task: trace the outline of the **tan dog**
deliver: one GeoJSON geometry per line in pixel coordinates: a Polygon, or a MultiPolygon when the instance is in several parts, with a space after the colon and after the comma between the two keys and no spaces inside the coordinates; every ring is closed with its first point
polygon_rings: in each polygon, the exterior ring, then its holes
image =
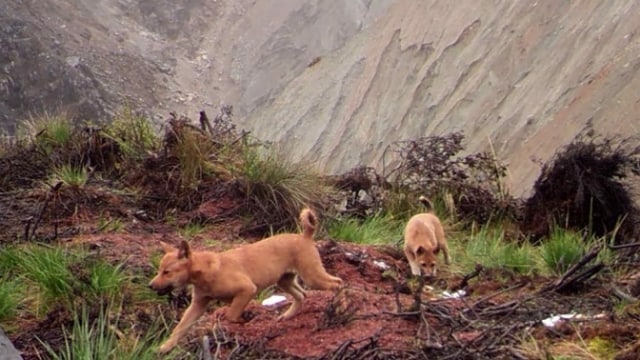
{"type": "Polygon", "coordinates": [[[437,254],[442,251],[447,265],[451,263],[447,243],[442,225],[438,217],[430,211],[433,206],[427,198],[420,196],[420,200],[427,208],[429,212],[415,215],[408,221],[404,231],[404,251],[410,266],[412,274],[417,276],[424,275],[432,277],[436,276],[436,272],[437,254]]]}
{"type": "Polygon", "coordinates": [[[165,294],[176,288],[182,288],[189,284],[193,285],[191,304],[187,309],[169,338],[159,349],[162,354],[171,350],[190,327],[205,311],[210,300],[217,299],[231,303],[225,315],[228,320],[241,323],[243,310],[257,292],[271,285],[276,284],[293,297],[293,303],[278,319],[287,319],[294,315],[301,306],[305,292],[297,282],[296,274],[301,277],[306,285],[313,289],[326,290],[338,289],[342,284],[342,279],[328,274],[324,268],[318,251],[313,240],[316,224],[315,214],[310,209],[303,209],[300,215],[303,232],[299,234],[282,234],[273,236],[252,244],[219,253],[211,251],[192,251],[185,240],[176,248],[162,243],[165,252],[156,275],[148,286],[160,294],[165,294]]]}

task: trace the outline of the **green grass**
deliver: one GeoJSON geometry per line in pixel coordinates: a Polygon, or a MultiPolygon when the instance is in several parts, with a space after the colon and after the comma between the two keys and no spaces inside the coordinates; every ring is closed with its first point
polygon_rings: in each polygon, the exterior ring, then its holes
{"type": "Polygon", "coordinates": [[[5,278],[0,278],[0,322],[4,322],[9,319],[13,318],[17,313],[19,307],[24,296],[24,287],[21,283],[20,279],[9,280],[5,278]]]}
{"type": "Polygon", "coordinates": [[[473,231],[467,239],[451,239],[449,243],[452,250],[456,265],[461,268],[465,272],[471,271],[475,266],[478,263],[487,268],[501,268],[523,274],[531,273],[537,266],[538,251],[535,247],[528,243],[518,243],[507,241],[504,237],[504,231],[499,227],[494,227],[484,226],[477,231],[473,231]]]}
{"type": "Polygon", "coordinates": [[[106,217],[101,216],[98,220],[97,227],[96,231],[108,233],[113,232],[117,232],[121,231],[124,227],[122,220],[118,218],[106,217]]]}
{"type": "Polygon", "coordinates": [[[41,148],[48,154],[57,149],[70,146],[74,133],[74,125],[68,116],[63,112],[56,114],[50,114],[45,112],[41,115],[32,117],[21,124],[17,130],[18,137],[23,138],[30,138],[32,142],[41,148]]]}
{"type": "MultiPolygon", "coordinates": [[[[84,306],[75,311],[73,326],[69,333],[68,329],[62,328],[64,336],[64,345],[59,349],[54,349],[51,345],[39,340],[52,360],[74,360],[78,359],[105,360],[119,360],[154,359],[159,358],[155,351],[159,343],[166,334],[159,320],[152,323],[150,329],[146,330],[143,335],[132,333],[128,333],[127,329],[119,329],[118,320],[112,320],[111,314],[120,313],[119,309],[114,309],[108,306],[103,308],[95,319],[90,318],[88,309],[84,306]]],[[[170,355],[162,358],[174,358],[170,355]]]]}
{"type": "Polygon", "coordinates": [[[584,240],[578,233],[559,228],[555,228],[552,232],[550,238],[543,242],[540,246],[540,255],[547,271],[553,274],[559,275],[565,272],[573,264],[581,259],[585,253],[590,243],[584,240]]]}
{"type": "Polygon", "coordinates": [[[292,217],[297,217],[301,208],[322,202],[332,194],[331,190],[313,170],[307,163],[291,161],[289,156],[282,151],[271,149],[263,151],[256,147],[245,146],[242,155],[242,161],[233,169],[232,174],[240,180],[247,198],[253,203],[260,207],[263,214],[275,215],[281,219],[288,219],[292,217]]]}
{"type": "Polygon", "coordinates": [[[86,284],[86,292],[91,298],[96,299],[96,301],[104,299],[115,299],[120,297],[123,286],[126,282],[128,280],[122,270],[122,263],[116,266],[101,260],[91,261],[88,265],[88,273],[89,275],[86,284]]]}
{"type": "Polygon", "coordinates": [[[26,247],[19,252],[20,265],[18,265],[20,273],[27,279],[36,284],[39,290],[40,299],[40,303],[46,311],[49,305],[62,302],[67,305],[73,304],[75,290],[78,286],[78,281],[74,273],[70,268],[72,257],[60,248],[51,248],[34,245],[26,247]]]}
{"type": "Polygon", "coordinates": [[[327,225],[327,231],[330,237],[343,241],[361,244],[377,245],[390,244],[397,244],[402,237],[403,222],[398,220],[390,215],[382,215],[378,214],[367,218],[363,221],[356,219],[342,219],[330,221],[327,225]]]}
{"type": "Polygon", "coordinates": [[[86,167],[82,166],[74,166],[67,164],[65,164],[54,168],[53,173],[50,179],[50,183],[53,184],[59,181],[61,181],[68,186],[74,189],[79,189],[83,187],[87,182],[89,178],[89,173],[86,167]]]}
{"type": "Polygon", "coordinates": [[[154,128],[150,120],[143,116],[134,113],[130,107],[123,107],[114,117],[109,125],[102,133],[108,137],[114,140],[127,158],[134,160],[142,159],[150,153],[160,148],[160,141],[154,128]]]}
{"type": "Polygon", "coordinates": [[[43,312],[56,305],[70,306],[78,300],[94,302],[121,297],[122,289],[127,280],[120,265],[113,265],[98,259],[88,257],[83,253],[79,251],[74,252],[66,251],[59,247],[50,247],[34,245],[28,245],[23,247],[4,250],[0,253],[0,268],[4,269],[5,273],[21,279],[21,285],[32,289],[30,297],[35,303],[37,308],[31,310],[37,314],[43,312]]]}
{"type": "Polygon", "coordinates": [[[178,230],[179,233],[184,237],[188,239],[190,239],[199,234],[200,234],[205,231],[205,227],[202,224],[189,222],[191,223],[186,224],[183,228],[178,230]]]}

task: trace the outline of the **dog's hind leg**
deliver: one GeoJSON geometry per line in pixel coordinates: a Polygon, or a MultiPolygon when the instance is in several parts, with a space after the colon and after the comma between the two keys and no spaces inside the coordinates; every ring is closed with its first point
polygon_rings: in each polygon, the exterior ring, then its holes
{"type": "Polygon", "coordinates": [[[193,296],[192,302],[183,315],[180,321],[171,334],[168,340],[163,343],[159,349],[159,353],[166,353],[176,346],[179,340],[188,330],[205,311],[209,301],[205,298],[200,298],[193,296]]]}
{"type": "Polygon", "coordinates": [[[328,274],[324,268],[318,254],[317,258],[312,260],[305,264],[305,266],[299,269],[300,276],[308,287],[317,290],[337,290],[343,285],[343,281],[338,277],[328,274]]]}
{"type": "Polygon", "coordinates": [[[302,301],[305,296],[305,292],[302,288],[297,282],[295,274],[291,273],[286,273],[278,280],[277,285],[283,290],[293,296],[293,302],[286,312],[279,316],[278,320],[288,319],[295,315],[302,305],[302,301]]]}

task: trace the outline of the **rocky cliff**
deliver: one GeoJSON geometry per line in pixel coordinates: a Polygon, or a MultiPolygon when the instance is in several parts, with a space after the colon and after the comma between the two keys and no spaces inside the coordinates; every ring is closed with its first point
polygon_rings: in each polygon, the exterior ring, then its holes
{"type": "Polygon", "coordinates": [[[465,132],[469,151],[493,149],[509,166],[511,191],[520,194],[529,190],[540,169],[531,159],[546,161],[562,145],[584,132],[637,134],[640,127],[640,21],[640,3],[632,0],[611,2],[593,1],[451,1],[401,0],[393,3],[383,17],[355,36],[344,46],[308,68],[271,101],[265,103],[248,116],[247,123],[260,137],[285,143],[298,155],[317,162],[325,170],[338,173],[358,164],[391,164],[394,156],[388,150],[393,141],[460,130],[465,132]]]}
{"type": "Polygon", "coordinates": [[[492,148],[509,165],[511,189],[516,195],[528,191],[540,168],[532,159],[547,160],[557,148],[585,132],[635,134],[640,126],[640,74],[640,4],[633,0],[594,1],[397,0],[281,0],[266,2],[246,0],[104,0],[97,2],[86,0],[10,0],[0,3],[0,120],[9,130],[28,113],[45,110],[68,109],[83,118],[106,118],[124,103],[162,119],[172,109],[194,117],[201,108],[213,112],[221,103],[234,105],[238,122],[260,138],[284,144],[297,158],[315,162],[321,171],[339,173],[358,165],[392,166],[394,153],[389,150],[394,141],[464,130],[469,152],[492,148]]]}

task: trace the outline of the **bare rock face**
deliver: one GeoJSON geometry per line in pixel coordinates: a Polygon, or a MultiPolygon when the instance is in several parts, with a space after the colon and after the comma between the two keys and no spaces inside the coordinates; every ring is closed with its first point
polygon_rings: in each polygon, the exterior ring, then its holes
{"type": "Polygon", "coordinates": [[[343,172],[357,165],[392,166],[394,158],[390,145],[395,141],[461,130],[466,134],[468,152],[492,149],[510,166],[512,192],[519,194],[528,191],[540,169],[531,159],[546,161],[560,147],[584,132],[637,134],[640,124],[640,71],[640,4],[632,0],[616,2],[586,1],[577,3],[548,0],[533,2],[454,1],[399,0],[394,2],[380,19],[349,40],[346,45],[307,69],[286,86],[277,97],[255,109],[246,119],[246,125],[262,138],[283,143],[300,158],[315,162],[327,172],[343,172]]]}
{"type": "Polygon", "coordinates": [[[2,329],[0,329],[0,360],[22,360],[22,356],[20,354],[15,348],[9,339],[7,338],[2,329]]]}

